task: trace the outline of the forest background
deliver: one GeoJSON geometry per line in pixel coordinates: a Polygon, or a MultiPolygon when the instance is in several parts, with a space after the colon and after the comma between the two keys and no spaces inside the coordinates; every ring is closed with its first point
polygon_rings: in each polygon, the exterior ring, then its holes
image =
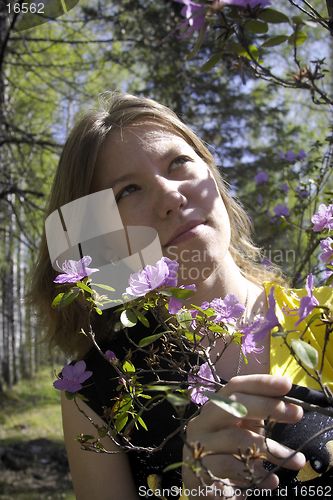
{"type": "MultiPolygon", "coordinates": [[[[197,26],[198,14],[185,19],[181,0],[81,0],[66,2],[74,7],[65,15],[27,29],[34,21],[30,15],[9,13],[5,0],[0,5],[0,357],[0,392],[33,375],[41,366],[59,361],[59,353],[49,353],[42,341],[43,333],[37,327],[33,308],[25,300],[43,226],[45,205],[62,146],[78,115],[98,103],[98,95],[107,90],[117,89],[151,97],[169,106],[207,142],[234,196],[240,200],[250,215],[254,226],[254,239],[262,247],[264,263],[280,265],[293,287],[303,286],[306,275],[312,270],[319,285],[323,280],[324,266],[318,259],[319,239],[311,230],[311,218],[320,204],[332,200],[332,120],[333,70],[332,24],[329,2],[282,1],[278,5],[280,16],[271,12],[267,19],[258,18],[258,10],[210,10],[204,26],[197,26]],[[232,34],[229,19],[234,19],[232,34]]],[[[200,2],[211,7],[213,2],[200,2]]]]}

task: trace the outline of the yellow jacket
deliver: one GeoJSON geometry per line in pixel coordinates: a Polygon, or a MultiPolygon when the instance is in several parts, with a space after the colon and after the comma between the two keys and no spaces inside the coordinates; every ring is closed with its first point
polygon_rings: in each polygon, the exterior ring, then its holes
{"type": "MultiPolygon", "coordinates": [[[[314,314],[318,313],[318,309],[314,309],[311,314],[295,327],[298,317],[294,312],[290,315],[286,314],[290,310],[299,308],[301,297],[306,296],[307,292],[305,288],[297,289],[285,288],[272,282],[264,282],[263,284],[267,297],[273,285],[274,287],[274,297],[276,301],[276,315],[281,325],[286,331],[295,330],[295,332],[288,334],[287,339],[288,345],[294,339],[299,339],[309,320],[314,314]]],[[[299,365],[286,346],[282,337],[275,336],[271,335],[270,356],[270,373],[274,375],[285,375],[289,376],[294,384],[308,387],[312,389],[321,390],[321,388],[317,381],[311,378],[299,365]]],[[[301,339],[309,343],[318,351],[319,359],[318,366],[321,366],[322,354],[325,336],[325,325],[320,325],[318,321],[314,321],[301,339]]],[[[333,390],[333,332],[329,338],[325,355],[322,376],[323,383],[333,390]]],[[[330,308],[333,315],[333,287],[324,286],[313,289],[313,294],[318,300],[320,305],[324,305],[330,308]]],[[[308,371],[314,374],[313,369],[308,371]]]]}

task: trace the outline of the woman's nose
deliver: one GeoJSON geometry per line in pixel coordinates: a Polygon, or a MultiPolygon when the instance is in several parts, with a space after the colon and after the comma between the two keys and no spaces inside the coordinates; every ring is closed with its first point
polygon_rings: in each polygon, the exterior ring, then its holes
{"type": "Polygon", "coordinates": [[[173,181],[168,181],[164,180],[159,182],[159,186],[155,193],[155,198],[156,210],[159,217],[163,219],[172,215],[172,213],[176,213],[181,208],[185,206],[187,200],[185,196],[180,192],[178,188],[178,184],[173,181]]]}

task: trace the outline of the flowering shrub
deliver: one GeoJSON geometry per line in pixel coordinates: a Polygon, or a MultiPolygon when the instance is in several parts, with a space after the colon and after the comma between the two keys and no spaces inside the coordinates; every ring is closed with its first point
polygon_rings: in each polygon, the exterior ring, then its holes
{"type": "MultiPolygon", "coordinates": [[[[99,439],[109,433],[118,445],[126,449],[136,449],[129,437],[130,428],[149,430],[145,421],[145,409],[164,400],[177,407],[185,408],[191,403],[198,407],[210,401],[235,416],[242,418],[246,416],[247,408],[231,399],[221,397],[217,392],[226,382],[220,379],[215,370],[216,358],[212,354],[217,343],[223,341],[222,357],[232,343],[240,344],[241,354],[246,364],[249,356],[259,356],[263,351],[262,343],[267,335],[272,335],[272,341],[279,341],[282,349],[286,349],[286,361],[289,365],[288,356],[323,390],[326,400],[333,402],[333,385],[325,374],[330,333],[333,329],[333,290],[329,285],[331,278],[321,288],[315,288],[313,273],[307,276],[305,289],[299,291],[284,289],[272,283],[268,295],[268,309],[265,315],[258,315],[250,322],[244,318],[245,307],[231,294],[204,302],[200,306],[184,304],[195,292],[195,285],[179,286],[177,277],[178,263],[164,257],[154,265],[147,266],[140,272],[131,275],[126,293],[133,297],[132,301],[116,308],[113,313],[131,340],[131,329],[139,322],[149,330],[150,324],[146,313],[152,314],[160,328],[150,331],[137,342],[131,341],[131,352],[122,360],[110,349],[103,352],[96,341],[92,327],[83,333],[89,336],[100,354],[109,364],[117,380],[117,398],[106,411],[105,428],[94,424],[98,435],[79,435],[78,439],[84,449],[106,452],[99,439]],[[143,383],[141,375],[146,370],[136,364],[134,354],[137,350],[145,352],[148,368],[153,377],[148,383],[143,383]],[[323,340],[319,346],[310,334],[314,329],[323,340]],[[166,367],[175,378],[165,376],[166,367]],[[285,298],[281,302],[280,295],[282,290],[285,298]],[[327,297],[322,303],[317,297],[327,297]]],[[[71,297],[65,304],[80,297],[86,300],[91,312],[99,310],[95,302],[91,284],[90,270],[83,270],[82,263],[90,265],[91,259],[86,255],[81,261],[62,266],[67,278],[62,275],[61,284],[67,290],[58,294],[53,301],[53,307],[64,307],[64,296],[71,297]],[[79,278],[74,284],[74,277],[79,278]]],[[[54,384],[55,388],[65,392],[84,414],[79,402],[82,397],[80,391],[93,374],[86,369],[86,363],[82,360],[65,366],[54,384]]],[[[322,232],[325,237],[321,242],[322,253],[320,258],[329,271],[333,270],[332,229],[332,205],[322,205],[312,217],[313,233],[322,232]]],[[[318,412],[330,412],[325,408],[315,407],[318,412]]],[[[307,402],[297,401],[306,408],[307,402]]]]}
{"type": "MultiPolygon", "coordinates": [[[[309,252],[320,247],[318,266],[327,273],[321,287],[315,287],[315,273],[308,271],[305,288],[294,290],[272,285],[268,295],[268,312],[247,322],[244,317],[245,308],[235,296],[218,297],[199,306],[185,305],[195,290],[195,285],[178,286],[177,273],[178,263],[165,257],[131,276],[125,293],[134,299],[114,310],[114,315],[131,342],[131,352],[124,360],[111,350],[102,351],[97,344],[92,328],[84,332],[109,364],[117,380],[117,398],[108,410],[106,429],[96,428],[99,436],[109,433],[118,445],[128,450],[136,447],[128,439],[132,427],[148,430],[145,420],[145,409],[159,401],[166,400],[177,409],[186,407],[191,403],[199,407],[209,401],[240,418],[246,416],[246,408],[232,400],[220,398],[217,392],[226,381],[221,380],[216,373],[213,352],[218,342],[224,345],[220,356],[224,356],[231,344],[239,344],[245,364],[250,356],[259,356],[263,351],[263,341],[269,334],[286,354],[286,363],[299,368],[323,393],[328,403],[333,401],[332,382],[326,376],[333,326],[333,239],[333,204],[325,201],[311,217],[311,225],[301,228],[309,238],[309,252]],[[148,369],[155,378],[148,383],[142,383],[143,369],[135,364],[133,353],[139,351],[145,353],[148,369]],[[147,334],[136,343],[131,338],[131,329],[139,323],[147,328],[147,334]],[[158,321],[159,329],[150,330],[148,312],[158,321]],[[165,371],[181,374],[181,378],[167,379],[163,376],[165,371]]],[[[323,75],[324,61],[314,60],[305,65],[298,59],[298,49],[306,41],[305,23],[297,17],[291,17],[272,7],[269,0],[217,0],[211,1],[173,0],[182,5],[181,15],[184,19],[179,29],[182,36],[197,36],[194,52],[199,51],[206,36],[213,31],[219,44],[200,70],[207,71],[219,64],[228,64],[246,75],[262,78],[278,85],[309,90],[314,103],[332,104],[332,99],[320,85],[323,75]],[[265,65],[266,57],[272,47],[288,46],[294,55],[295,69],[278,76],[269,65],[265,65]]],[[[303,169],[310,160],[310,153],[298,148],[277,153],[282,167],[287,173],[281,180],[278,190],[280,196],[290,197],[294,194],[302,208],[309,198],[320,199],[324,183],[323,175],[315,193],[315,182],[301,182],[303,169]]],[[[91,312],[101,313],[99,307],[104,298],[95,296],[90,286],[90,275],[94,270],[72,261],[61,269],[65,272],[55,280],[68,288],[54,298],[53,307],[63,307],[78,298],[86,300],[91,312]]],[[[54,384],[57,389],[65,391],[79,406],[79,393],[83,382],[91,376],[80,361],[64,368],[60,377],[54,384]]],[[[269,193],[271,179],[268,172],[261,170],[254,177],[256,197],[263,214],[271,216],[265,206],[265,194],[269,193]]],[[[272,221],[279,221],[282,230],[292,224],[293,208],[286,200],[278,203],[275,196],[272,221]]],[[[86,449],[103,451],[98,437],[81,436],[80,441],[86,449]]],[[[313,18],[330,30],[328,21],[313,12],[313,18]]],[[[85,266],[91,263],[87,255],[84,259],[85,266]]],[[[306,265],[302,262],[299,272],[304,271],[306,265]]],[[[301,406],[307,407],[306,403],[298,401],[301,406]]],[[[322,408],[316,407],[317,412],[324,412],[322,408]]]]}

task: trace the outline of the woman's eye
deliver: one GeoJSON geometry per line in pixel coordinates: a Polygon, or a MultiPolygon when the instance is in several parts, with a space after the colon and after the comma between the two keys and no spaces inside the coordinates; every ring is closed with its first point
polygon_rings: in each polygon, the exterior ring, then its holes
{"type": "Polygon", "coordinates": [[[176,167],[181,166],[193,160],[187,156],[179,156],[174,160],[172,161],[171,166],[176,165],[176,167]]]}
{"type": "Polygon", "coordinates": [[[116,199],[117,202],[121,199],[128,196],[129,194],[135,190],[139,189],[137,185],[132,184],[130,185],[129,185],[124,188],[117,194],[116,199]]]}

